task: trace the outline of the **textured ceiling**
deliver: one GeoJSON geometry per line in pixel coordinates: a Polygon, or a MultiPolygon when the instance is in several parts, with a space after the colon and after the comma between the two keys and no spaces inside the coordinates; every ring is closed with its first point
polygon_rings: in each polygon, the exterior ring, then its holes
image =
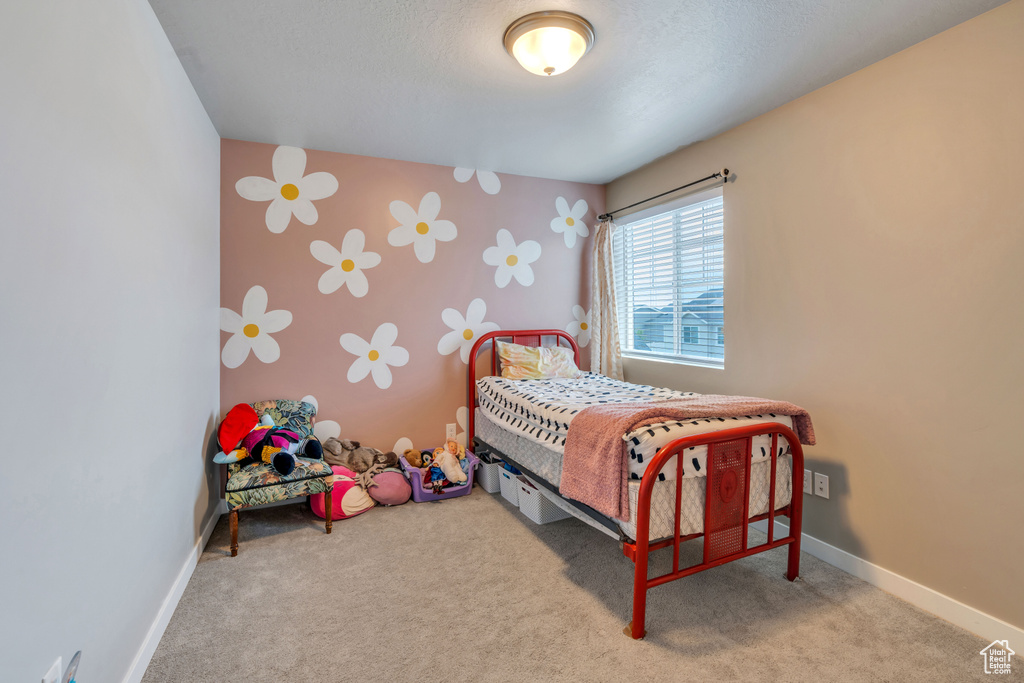
{"type": "Polygon", "coordinates": [[[221,137],[558,179],[605,183],[677,148],[713,136],[994,7],[1005,0],[581,0],[488,2],[457,0],[149,0],[221,137]],[[550,9],[572,10],[592,21],[597,37],[594,49],[569,72],[549,79],[529,74],[505,53],[501,40],[506,26],[524,13],[550,9]]]}

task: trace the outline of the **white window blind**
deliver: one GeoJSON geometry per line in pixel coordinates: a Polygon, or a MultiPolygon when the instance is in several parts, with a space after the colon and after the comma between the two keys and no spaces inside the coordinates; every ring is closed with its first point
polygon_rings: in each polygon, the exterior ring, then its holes
{"type": "Polygon", "coordinates": [[[724,367],[724,286],[723,203],[721,190],[672,209],[621,225],[613,237],[613,259],[617,298],[620,344],[624,354],[718,367],[724,367]]]}

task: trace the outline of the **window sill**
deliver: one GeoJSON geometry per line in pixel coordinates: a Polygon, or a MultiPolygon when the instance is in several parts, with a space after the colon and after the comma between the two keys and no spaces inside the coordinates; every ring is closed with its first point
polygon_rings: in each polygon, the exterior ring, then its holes
{"type": "Polygon", "coordinates": [[[724,370],[724,361],[719,363],[702,359],[696,359],[688,357],[682,357],[658,355],[654,354],[644,354],[631,351],[629,352],[622,352],[622,357],[624,358],[656,362],[674,365],[681,365],[719,370],[724,370]]]}

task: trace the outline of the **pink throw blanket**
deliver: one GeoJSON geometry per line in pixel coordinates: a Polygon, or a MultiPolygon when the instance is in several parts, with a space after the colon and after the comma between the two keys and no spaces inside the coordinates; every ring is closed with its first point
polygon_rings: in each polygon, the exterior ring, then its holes
{"type": "Polygon", "coordinates": [[[644,425],[671,420],[688,420],[696,418],[733,417],[771,413],[793,417],[794,429],[802,444],[815,445],[815,438],[812,423],[807,411],[791,403],[751,397],[719,395],[697,395],[684,398],[662,401],[598,405],[584,409],[572,419],[565,443],[562,475],[559,490],[563,495],[586,504],[605,515],[625,521],[630,519],[628,495],[628,450],[622,436],[644,425]]]}

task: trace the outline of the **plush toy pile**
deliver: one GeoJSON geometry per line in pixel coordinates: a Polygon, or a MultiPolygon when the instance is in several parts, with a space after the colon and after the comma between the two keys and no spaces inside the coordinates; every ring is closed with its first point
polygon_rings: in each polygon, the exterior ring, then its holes
{"type": "Polygon", "coordinates": [[[351,471],[357,484],[375,501],[384,505],[399,505],[408,501],[411,496],[411,487],[403,474],[397,469],[398,457],[394,452],[385,453],[377,449],[363,446],[358,442],[346,439],[329,438],[323,445],[325,461],[334,467],[339,466],[351,471]]]}
{"type": "MultiPolygon", "coordinates": [[[[268,412],[260,419],[251,404],[238,404],[228,412],[218,429],[218,441],[222,451],[214,456],[214,461],[221,464],[234,463],[245,465],[252,463],[267,463],[279,476],[286,476],[295,470],[298,456],[327,461],[334,473],[334,484],[332,496],[332,519],[337,520],[357,515],[379,504],[388,506],[404,504],[411,498],[411,486],[398,467],[398,457],[394,452],[384,453],[376,449],[361,446],[359,442],[330,438],[322,446],[316,437],[301,438],[296,432],[277,427],[268,412]]],[[[310,495],[311,508],[319,517],[325,517],[324,493],[310,495]]]]}
{"type": "Polygon", "coordinates": [[[218,429],[218,442],[223,450],[214,457],[216,463],[227,463],[249,461],[268,463],[281,477],[290,474],[295,468],[297,455],[319,460],[324,455],[319,441],[314,437],[304,439],[294,432],[276,427],[271,416],[266,414],[260,419],[250,404],[238,404],[230,410],[218,429]]]}
{"type": "Polygon", "coordinates": [[[430,488],[434,494],[440,494],[445,487],[463,485],[468,479],[467,474],[469,465],[466,455],[465,447],[453,439],[449,439],[444,447],[440,447],[431,452],[421,452],[415,449],[409,449],[403,454],[407,462],[414,467],[420,468],[423,477],[422,484],[425,489],[430,488]]]}

